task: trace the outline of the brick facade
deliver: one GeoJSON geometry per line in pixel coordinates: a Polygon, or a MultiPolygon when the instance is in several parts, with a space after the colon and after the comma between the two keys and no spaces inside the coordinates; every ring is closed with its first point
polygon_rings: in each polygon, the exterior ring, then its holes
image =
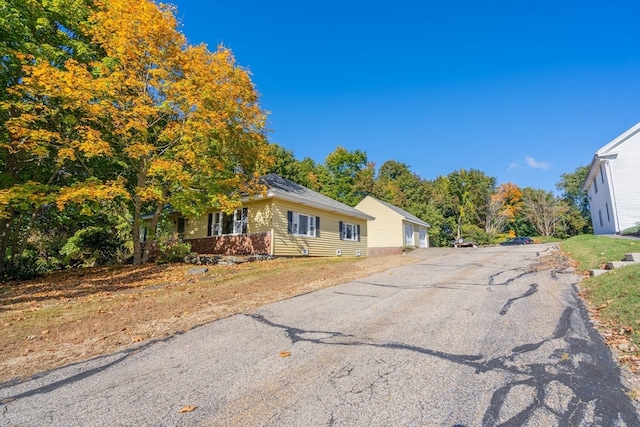
{"type": "Polygon", "coordinates": [[[270,254],[271,242],[271,233],[255,233],[246,235],[231,235],[210,237],[194,239],[186,239],[187,242],[191,243],[191,251],[201,254],[243,255],[260,254],[270,254]]]}
{"type": "Polygon", "coordinates": [[[369,252],[369,256],[373,256],[392,255],[402,254],[405,250],[403,247],[377,247],[373,248],[369,248],[368,250],[369,252]]]}

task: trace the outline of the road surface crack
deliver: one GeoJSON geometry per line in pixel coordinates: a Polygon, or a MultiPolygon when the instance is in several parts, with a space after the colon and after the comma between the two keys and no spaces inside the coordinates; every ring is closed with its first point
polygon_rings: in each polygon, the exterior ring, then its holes
{"type": "Polygon", "coordinates": [[[502,308],[499,313],[501,315],[505,315],[508,311],[512,304],[516,301],[520,299],[525,298],[532,295],[536,293],[538,289],[538,284],[533,283],[535,284],[531,284],[529,290],[522,295],[514,298],[509,299],[505,305],[502,308]]]}

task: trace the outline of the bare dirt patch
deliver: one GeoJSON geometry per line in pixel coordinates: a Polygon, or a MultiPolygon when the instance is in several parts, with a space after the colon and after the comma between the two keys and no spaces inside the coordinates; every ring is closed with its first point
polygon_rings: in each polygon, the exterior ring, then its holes
{"type": "Polygon", "coordinates": [[[356,279],[397,266],[413,263],[417,260],[409,254],[362,258],[324,258],[280,259],[241,264],[236,266],[209,266],[206,274],[188,274],[194,266],[182,264],[108,267],[61,272],[31,281],[0,283],[0,322],[3,332],[0,336],[0,382],[29,377],[35,373],[122,349],[150,339],[164,338],[199,325],[277,301],[356,279]]]}

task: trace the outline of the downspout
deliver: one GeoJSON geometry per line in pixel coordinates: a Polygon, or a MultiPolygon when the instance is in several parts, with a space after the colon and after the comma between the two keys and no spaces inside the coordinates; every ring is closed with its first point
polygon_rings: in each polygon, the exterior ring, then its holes
{"type": "Polygon", "coordinates": [[[611,196],[612,208],[611,206],[614,223],[615,234],[619,234],[621,232],[619,223],[618,214],[617,201],[615,193],[615,187],[613,182],[613,178],[609,160],[604,160],[605,167],[607,171],[607,176],[609,191],[611,196]]]}

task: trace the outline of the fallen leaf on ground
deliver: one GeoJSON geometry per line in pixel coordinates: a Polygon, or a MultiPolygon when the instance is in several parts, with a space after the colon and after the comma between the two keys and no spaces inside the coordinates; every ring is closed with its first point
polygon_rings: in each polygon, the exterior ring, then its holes
{"type": "Polygon", "coordinates": [[[279,355],[284,358],[292,356],[291,355],[291,353],[287,351],[281,351],[279,355]]]}
{"type": "Polygon", "coordinates": [[[179,411],[179,413],[185,413],[194,411],[197,407],[195,406],[189,405],[185,405],[187,406],[183,406],[179,411]]]}

